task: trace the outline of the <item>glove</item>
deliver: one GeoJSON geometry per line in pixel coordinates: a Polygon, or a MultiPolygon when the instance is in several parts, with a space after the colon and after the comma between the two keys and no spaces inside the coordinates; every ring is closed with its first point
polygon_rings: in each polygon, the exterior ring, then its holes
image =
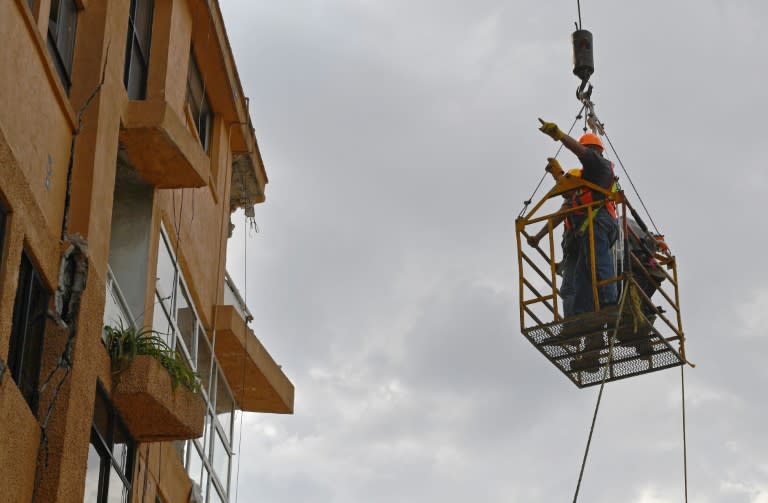
{"type": "Polygon", "coordinates": [[[554,158],[548,158],[548,163],[546,167],[545,166],[545,171],[551,173],[553,177],[557,180],[563,174],[563,170],[560,165],[558,161],[554,158]]]}
{"type": "Polygon", "coordinates": [[[540,118],[538,119],[542,124],[539,130],[549,136],[556,141],[560,141],[565,135],[559,128],[555,123],[549,122],[545,122],[540,118]]]}

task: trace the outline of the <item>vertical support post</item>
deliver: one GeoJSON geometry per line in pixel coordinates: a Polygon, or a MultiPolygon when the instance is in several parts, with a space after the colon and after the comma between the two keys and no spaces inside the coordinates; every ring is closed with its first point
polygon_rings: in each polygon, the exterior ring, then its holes
{"type": "Polygon", "coordinates": [[[518,282],[519,286],[519,297],[520,321],[521,331],[524,331],[525,327],[524,296],[523,277],[524,279],[523,268],[523,264],[521,240],[521,233],[524,226],[522,217],[516,220],[516,240],[518,264],[518,270],[519,278],[518,282]]]}
{"type": "Polygon", "coordinates": [[[559,308],[556,268],[555,259],[554,230],[552,217],[547,219],[549,243],[550,259],[550,264],[552,288],[554,315],[554,321],[560,321],[559,308]]]}
{"type": "Polygon", "coordinates": [[[676,257],[671,261],[674,283],[674,291],[676,314],[677,324],[677,328],[680,335],[679,347],[679,351],[685,363],[687,362],[687,358],[685,354],[685,338],[682,326],[682,321],[679,296],[679,286],[676,262],[676,257]]]}
{"type": "Polygon", "coordinates": [[[622,205],[622,220],[623,236],[622,265],[622,279],[620,284],[622,291],[627,288],[629,288],[629,283],[628,279],[631,273],[627,270],[631,268],[631,262],[629,258],[631,252],[629,246],[628,218],[627,217],[627,206],[626,201],[623,200],[622,205]]]}

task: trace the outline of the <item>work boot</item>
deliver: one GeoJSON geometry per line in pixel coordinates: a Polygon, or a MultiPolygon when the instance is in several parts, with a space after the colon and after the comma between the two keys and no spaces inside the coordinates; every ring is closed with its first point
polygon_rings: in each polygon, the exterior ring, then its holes
{"type": "Polygon", "coordinates": [[[587,371],[585,372],[595,373],[600,371],[601,367],[599,359],[599,353],[596,352],[576,357],[571,363],[570,367],[572,371],[587,371]]]}
{"type": "Polygon", "coordinates": [[[653,355],[654,349],[650,339],[642,341],[635,344],[635,348],[639,356],[649,358],[653,355]]]}
{"type": "Polygon", "coordinates": [[[593,350],[598,350],[604,347],[603,333],[601,331],[600,333],[592,334],[585,337],[584,336],[585,348],[586,351],[593,350]]]}

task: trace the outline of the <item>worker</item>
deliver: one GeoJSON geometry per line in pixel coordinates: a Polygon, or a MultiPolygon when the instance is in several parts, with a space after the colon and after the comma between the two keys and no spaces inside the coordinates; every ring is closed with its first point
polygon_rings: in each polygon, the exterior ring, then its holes
{"type": "MultiPolygon", "coordinates": [[[[585,208],[569,213],[567,225],[570,229],[570,238],[576,257],[575,266],[570,270],[564,271],[562,290],[568,291],[572,288],[574,293],[573,312],[565,313],[566,317],[594,311],[592,283],[588,213],[585,208]]],[[[576,155],[582,165],[582,178],[607,190],[611,189],[615,181],[612,163],[603,157],[603,143],[596,134],[588,132],[582,135],[578,141],[561,131],[556,124],[538,119],[541,123],[540,131],[549,136],[554,140],[562,142],[565,147],[576,155]]],[[[598,283],[615,276],[615,264],[611,248],[618,235],[618,229],[615,206],[611,200],[592,207],[592,223],[594,238],[595,275],[598,283]]],[[[618,288],[614,281],[597,288],[599,305],[602,308],[617,304],[618,288]]],[[[571,207],[575,207],[595,201],[602,201],[606,199],[605,194],[583,187],[571,197],[571,207]]]]}

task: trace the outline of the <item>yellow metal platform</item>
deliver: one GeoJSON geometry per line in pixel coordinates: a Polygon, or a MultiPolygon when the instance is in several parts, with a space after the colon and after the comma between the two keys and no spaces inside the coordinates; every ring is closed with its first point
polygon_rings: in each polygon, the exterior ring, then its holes
{"type": "Polygon", "coordinates": [[[521,332],[535,347],[579,388],[601,383],[608,364],[606,381],[613,381],[679,366],[686,363],[676,259],[660,235],[650,233],[622,192],[608,190],[566,175],[527,213],[516,220],[519,284],[519,299],[521,332]],[[560,224],[574,211],[586,212],[589,224],[584,237],[589,242],[593,312],[570,317],[565,317],[559,284],[558,266],[563,254],[558,237],[560,224]],[[616,206],[620,236],[614,248],[615,276],[608,278],[598,278],[595,270],[593,213],[601,209],[598,201],[571,208],[563,204],[563,197],[579,189],[587,189],[601,193],[616,206]],[[615,282],[619,291],[627,293],[620,315],[618,306],[601,306],[598,300],[598,287],[615,282]],[[540,242],[533,238],[537,233],[544,237],[540,242]],[[615,335],[612,349],[610,342],[615,335]]]}

